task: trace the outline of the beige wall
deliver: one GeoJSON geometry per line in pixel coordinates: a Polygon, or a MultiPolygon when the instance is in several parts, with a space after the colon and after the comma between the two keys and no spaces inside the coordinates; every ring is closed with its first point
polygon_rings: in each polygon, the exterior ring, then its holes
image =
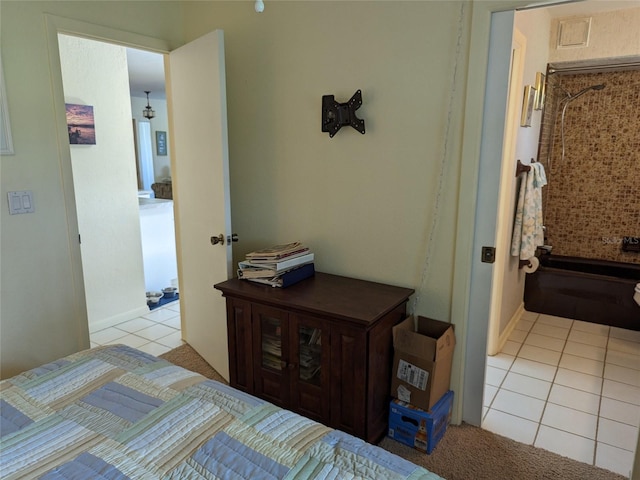
{"type": "Polygon", "coordinates": [[[15,155],[0,157],[0,174],[1,198],[6,199],[6,191],[33,190],[35,213],[22,215],[9,215],[6,200],[2,200],[0,211],[1,298],[0,305],[0,374],[3,378],[89,346],[85,298],[77,293],[82,290],[82,272],[75,268],[79,254],[77,222],[75,210],[65,209],[73,199],[72,179],[69,171],[62,168],[69,160],[69,151],[64,142],[65,131],[63,110],[53,108],[64,104],[64,98],[54,96],[63,89],[54,83],[50,68],[48,33],[45,13],[162,39],[171,47],[181,44],[181,10],[175,2],[158,2],[152,9],[147,2],[43,2],[2,1],[0,5],[0,42],[15,155]]]}
{"type": "MultiPolygon", "coordinates": [[[[233,222],[243,242],[235,249],[237,258],[257,246],[293,238],[308,242],[317,254],[319,270],[416,288],[420,294],[412,311],[450,321],[454,306],[464,312],[464,304],[452,302],[456,240],[463,111],[471,8],[453,2],[275,2],[260,16],[245,2],[182,2],[187,41],[216,27],[225,29],[226,46],[233,222]],[[344,102],[360,87],[365,102],[358,113],[368,126],[366,136],[346,127],[333,138],[320,131],[321,95],[332,94],[344,102]],[[340,35],[327,35],[328,27],[340,35]]],[[[33,189],[42,209],[31,215],[10,217],[2,210],[2,368],[5,376],[87,346],[84,298],[78,298],[71,282],[81,282],[81,272],[73,271],[75,218],[66,218],[68,179],[61,169],[66,151],[57,149],[54,80],[50,75],[45,13],[159,38],[174,47],[181,43],[181,9],[173,2],[156,2],[153,7],[136,2],[84,2],[7,2],[2,2],[2,44],[16,155],[2,158],[2,190],[33,189]],[[47,305],[30,301],[34,291],[50,300],[47,305]],[[23,350],[25,344],[39,345],[37,349],[23,350]],[[44,248],[38,240],[47,236],[44,248]]]]}
{"type": "MultiPolygon", "coordinates": [[[[445,152],[445,130],[450,108],[454,123],[462,117],[458,105],[450,105],[452,87],[459,88],[465,67],[464,52],[456,57],[460,2],[271,2],[260,16],[243,2],[192,2],[185,13],[185,38],[190,41],[216,27],[225,30],[233,227],[242,241],[233,248],[237,259],[256,247],[293,240],[303,240],[315,251],[317,270],[421,289],[418,313],[449,321],[450,317],[459,161],[451,147],[445,152]],[[366,121],[365,136],[346,126],[333,138],[321,131],[321,96],[335,94],[336,100],[346,102],[356,90],[361,88],[364,102],[357,115],[366,121]],[[429,260],[425,284],[420,286],[428,248],[429,260]],[[438,184],[443,163],[442,188],[437,210],[438,184]],[[452,81],[457,60],[459,71],[456,85],[452,81]],[[437,229],[431,229],[437,214],[437,229]]],[[[450,142],[460,138],[460,129],[448,131],[450,142]]]]}
{"type": "MultiPolygon", "coordinates": [[[[85,305],[72,286],[82,275],[73,268],[78,262],[77,232],[72,199],[67,201],[69,173],[61,168],[69,151],[57,150],[56,91],[61,88],[50,73],[45,12],[130,33],[163,39],[169,49],[182,43],[182,25],[188,41],[214,28],[224,28],[226,46],[233,222],[243,242],[235,249],[237,257],[258,246],[292,237],[305,241],[316,251],[319,270],[417,288],[417,302],[409,307],[417,313],[455,322],[459,345],[455,355],[452,385],[462,399],[464,354],[471,345],[483,352],[482,335],[466,339],[475,217],[478,169],[490,12],[525,2],[507,2],[422,2],[271,2],[263,14],[255,14],[249,2],[155,2],[152,9],[149,2],[2,2],[1,36],[16,155],[2,158],[2,191],[30,188],[45,198],[43,212],[11,218],[2,209],[2,375],[7,375],[87,346],[85,305]],[[332,139],[320,131],[320,103],[324,93],[345,101],[360,87],[365,101],[358,114],[367,122],[366,136],[346,127],[332,139]],[[49,299],[48,304],[30,302],[34,292],[49,299]]],[[[474,324],[485,325],[489,314],[474,308],[474,324]]],[[[483,378],[483,363],[473,355],[474,378],[483,378]]],[[[478,261],[478,278],[490,282],[490,270],[478,261]]],[[[481,408],[481,392],[473,392],[471,403],[481,408]]],[[[453,417],[459,420],[460,408],[456,405],[453,417]]],[[[95,28],[97,36],[111,34],[95,28]]]]}

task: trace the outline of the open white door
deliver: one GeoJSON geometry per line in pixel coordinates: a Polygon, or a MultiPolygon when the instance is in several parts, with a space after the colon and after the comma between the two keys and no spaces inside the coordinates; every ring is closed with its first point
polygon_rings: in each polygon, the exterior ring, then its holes
{"type": "Polygon", "coordinates": [[[229,182],[224,39],[222,31],[214,31],[170,53],[166,67],[168,108],[170,121],[170,136],[179,274],[183,339],[225,378],[229,379],[226,315],[225,300],[213,288],[213,284],[229,279],[232,274],[232,262],[229,182]],[[224,241],[213,246],[211,238],[221,235],[224,241]]]}

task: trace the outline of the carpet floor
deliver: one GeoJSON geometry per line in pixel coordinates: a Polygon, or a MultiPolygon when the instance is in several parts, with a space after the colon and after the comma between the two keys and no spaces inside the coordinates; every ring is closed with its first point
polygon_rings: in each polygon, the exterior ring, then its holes
{"type": "MultiPolygon", "coordinates": [[[[379,446],[412,462],[422,466],[448,480],[624,480],[623,476],[528,445],[523,444],[464,423],[460,425],[450,425],[443,438],[431,454],[427,455],[386,437],[380,442],[379,446]]],[[[162,355],[164,359],[210,378],[228,383],[189,346],[185,344],[162,355]]]]}

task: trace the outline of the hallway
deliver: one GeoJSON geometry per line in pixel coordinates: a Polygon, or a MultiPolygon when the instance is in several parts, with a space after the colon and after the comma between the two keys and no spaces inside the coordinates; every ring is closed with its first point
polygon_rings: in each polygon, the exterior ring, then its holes
{"type": "Polygon", "coordinates": [[[158,356],[185,343],[181,339],[181,331],[180,302],[178,300],[157,308],[144,315],[110,327],[90,332],[91,347],[117,343],[121,343],[153,355],[158,356]]]}

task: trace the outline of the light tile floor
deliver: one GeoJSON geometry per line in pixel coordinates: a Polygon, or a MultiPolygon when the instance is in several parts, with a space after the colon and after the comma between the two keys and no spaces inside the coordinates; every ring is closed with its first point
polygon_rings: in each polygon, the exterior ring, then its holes
{"type": "Polygon", "coordinates": [[[529,312],[525,312],[500,354],[488,357],[485,383],[483,428],[518,441],[551,451],[576,460],[598,466],[628,477],[632,468],[640,424],[640,332],[529,312]]]}
{"type": "Polygon", "coordinates": [[[100,330],[90,331],[90,339],[92,347],[109,344],[124,344],[138,349],[153,355],[160,355],[183,344],[181,337],[180,310],[180,301],[176,301],[157,308],[142,316],[100,330]]]}

